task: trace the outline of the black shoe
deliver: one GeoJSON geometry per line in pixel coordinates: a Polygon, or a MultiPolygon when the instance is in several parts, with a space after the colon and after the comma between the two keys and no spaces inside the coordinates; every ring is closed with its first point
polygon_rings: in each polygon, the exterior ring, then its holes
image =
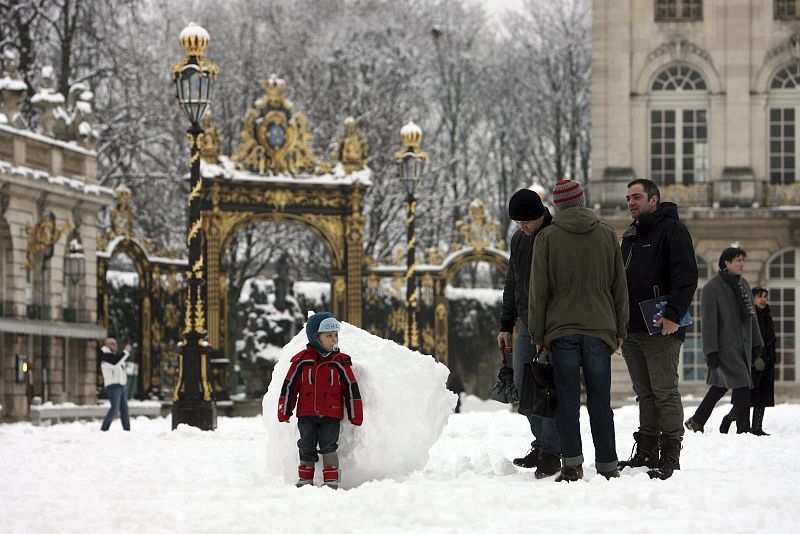
{"type": "Polygon", "coordinates": [[[647,471],[648,476],[652,479],[666,480],[672,476],[674,470],[667,468],[654,468],[656,469],[651,469],[647,471]]]}
{"type": "Polygon", "coordinates": [[[726,414],[723,418],[719,428],[720,433],[727,434],[731,426],[735,419],[726,414]]]}
{"type": "Polygon", "coordinates": [[[602,472],[598,471],[598,475],[599,474],[603,476],[608,480],[612,479],[613,478],[618,478],[620,477],[620,473],[619,469],[615,469],[606,472],[602,472]]]}
{"type": "MultiPolygon", "coordinates": [[[[648,476],[652,479],[666,480],[671,477],[676,470],[680,470],[680,464],[681,438],[670,438],[662,436],[658,439],[661,452],[661,456],[658,468],[648,470],[648,476]]],[[[695,421],[692,419],[686,422],[688,427],[689,421],[695,421]]]]}
{"type": "Polygon", "coordinates": [[[694,432],[698,432],[703,433],[704,431],[704,426],[692,417],[690,417],[685,423],[686,427],[694,432]]]}
{"type": "Polygon", "coordinates": [[[557,455],[544,452],[540,454],[538,465],[535,474],[535,479],[541,479],[553,476],[557,474],[561,468],[561,458],[557,455]]]}
{"type": "Polygon", "coordinates": [[[635,442],[632,451],[631,457],[627,460],[618,462],[618,469],[623,469],[626,467],[645,467],[654,468],[658,467],[659,459],[659,443],[657,437],[644,435],[639,432],[635,432],[634,435],[635,442]]]}
{"type": "Polygon", "coordinates": [[[564,481],[569,482],[581,480],[583,477],[583,470],[581,465],[574,466],[565,466],[561,468],[561,472],[555,479],[556,482],[564,481]]]}
{"type": "Polygon", "coordinates": [[[521,458],[516,458],[513,460],[513,464],[520,467],[527,468],[533,468],[538,467],[539,463],[540,450],[536,448],[531,448],[525,456],[521,458]]]}
{"type": "Polygon", "coordinates": [[[763,429],[759,428],[757,429],[752,430],[752,434],[754,435],[761,436],[769,436],[770,434],[763,431],[763,429]]]}

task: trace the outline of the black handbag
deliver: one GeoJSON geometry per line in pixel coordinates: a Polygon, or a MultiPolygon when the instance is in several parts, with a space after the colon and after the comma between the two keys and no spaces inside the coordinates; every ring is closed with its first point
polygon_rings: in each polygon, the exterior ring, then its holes
{"type": "Polygon", "coordinates": [[[498,374],[498,378],[490,393],[490,399],[503,403],[510,404],[518,402],[519,398],[518,392],[514,384],[513,377],[513,368],[507,366],[506,363],[505,353],[501,350],[502,358],[502,365],[498,374]]]}
{"type": "Polygon", "coordinates": [[[551,419],[556,417],[557,398],[554,380],[554,373],[552,364],[547,356],[539,355],[531,362],[525,363],[523,373],[518,412],[527,416],[536,416],[551,419]]]}

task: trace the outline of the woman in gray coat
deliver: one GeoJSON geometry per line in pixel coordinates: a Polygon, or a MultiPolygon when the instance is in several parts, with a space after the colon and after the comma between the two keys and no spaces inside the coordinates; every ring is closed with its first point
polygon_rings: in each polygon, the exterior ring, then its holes
{"type": "Polygon", "coordinates": [[[702,343],[709,369],[707,379],[710,388],[693,416],[685,422],[688,429],[701,433],[717,402],[731,389],[738,433],[750,432],[750,391],[752,387],[751,370],[752,360],[759,355],[763,345],[748,283],[742,276],[746,254],[740,247],[729,247],[722,252],[719,261],[720,272],[704,286],[701,293],[702,343]]]}

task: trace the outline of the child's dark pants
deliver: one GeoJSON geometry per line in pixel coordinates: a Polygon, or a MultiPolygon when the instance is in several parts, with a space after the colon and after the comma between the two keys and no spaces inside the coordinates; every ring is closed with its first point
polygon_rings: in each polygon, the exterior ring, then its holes
{"type": "Polygon", "coordinates": [[[300,438],[298,441],[299,457],[302,462],[307,462],[316,463],[319,458],[318,454],[327,454],[336,451],[338,447],[338,441],[340,422],[338,419],[327,417],[308,416],[298,418],[298,427],[300,434],[300,438]],[[316,448],[319,443],[319,449],[316,448]]]}

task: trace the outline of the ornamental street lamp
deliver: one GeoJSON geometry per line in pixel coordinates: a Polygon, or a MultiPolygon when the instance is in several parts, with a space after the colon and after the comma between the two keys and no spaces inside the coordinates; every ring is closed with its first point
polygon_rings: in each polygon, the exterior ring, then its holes
{"type": "Polygon", "coordinates": [[[425,164],[428,160],[428,154],[419,147],[423,134],[421,128],[411,121],[400,130],[400,136],[403,143],[403,148],[394,154],[398,165],[398,176],[402,180],[406,193],[405,203],[407,215],[406,224],[407,232],[406,277],[406,318],[404,330],[404,345],[413,350],[417,350],[418,346],[416,282],[414,274],[416,241],[415,232],[415,223],[416,200],[414,194],[416,186],[422,176],[425,164]]]}
{"type": "Polygon", "coordinates": [[[69,252],[66,257],[65,268],[65,273],[73,285],[77,285],[85,276],[85,257],[81,242],[77,239],[72,239],[69,244],[69,252]]]}
{"type": "Polygon", "coordinates": [[[181,31],[179,39],[185,54],[184,59],[171,67],[179,103],[191,125],[187,133],[190,151],[190,175],[189,212],[187,236],[188,253],[187,294],[185,301],[185,321],[180,344],[179,371],[173,394],[172,429],[183,423],[205,430],[216,429],[216,406],[212,400],[208,377],[209,348],[206,338],[204,291],[203,236],[201,213],[200,140],[203,133],[200,123],[210,104],[213,82],[218,70],[217,66],[203,56],[209,42],[209,35],[205,29],[191,22],[181,31]]]}

